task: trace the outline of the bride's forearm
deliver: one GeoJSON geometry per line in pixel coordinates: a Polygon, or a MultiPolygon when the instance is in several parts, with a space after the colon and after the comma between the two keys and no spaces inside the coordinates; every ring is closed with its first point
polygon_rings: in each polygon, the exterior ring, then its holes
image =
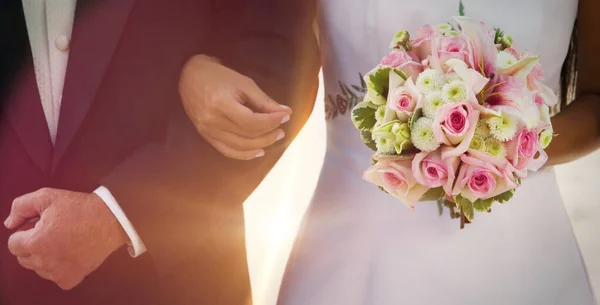
{"type": "Polygon", "coordinates": [[[561,164],[573,161],[586,155],[600,148],[600,95],[587,94],[581,96],[568,107],[555,116],[552,120],[554,131],[558,135],[547,149],[549,156],[548,166],[561,164]]]}

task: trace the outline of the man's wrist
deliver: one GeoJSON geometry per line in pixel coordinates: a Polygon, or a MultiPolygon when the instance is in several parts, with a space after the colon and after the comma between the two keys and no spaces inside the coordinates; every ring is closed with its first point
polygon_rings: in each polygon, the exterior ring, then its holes
{"type": "Polygon", "coordinates": [[[106,223],[105,229],[103,233],[103,238],[106,242],[111,248],[113,252],[120,248],[128,243],[129,239],[126,233],[116,217],[106,205],[102,198],[95,193],[92,193],[92,204],[94,204],[94,211],[98,211],[98,217],[104,220],[104,223],[106,223]]]}
{"type": "Polygon", "coordinates": [[[128,246],[128,251],[132,257],[136,257],[147,251],[139,235],[120,206],[116,199],[106,187],[100,185],[94,192],[97,196],[101,198],[105,205],[109,210],[117,221],[121,228],[125,233],[127,238],[125,242],[128,246]]]}

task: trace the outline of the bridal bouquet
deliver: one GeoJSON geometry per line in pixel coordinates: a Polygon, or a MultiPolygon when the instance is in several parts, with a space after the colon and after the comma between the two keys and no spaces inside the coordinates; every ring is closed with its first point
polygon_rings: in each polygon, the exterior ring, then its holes
{"type": "Polygon", "coordinates": [[[543,73],[537,56],[513,49],[513,39],[498,29],[489,29],[482,23],[466,17],[454,17],[455,24],[427,25],[420,28],[414,38],[406,31],[397,32],[391,43],[391,50],[374,69],[363,77],[367,87],[365,99],[352,110],[352,120],[366,145],[375,151],[371,167],[365,171],[364,178],[413,209],[416,202],[438,200],[441,212],[444,205],[450,209],[452,218],[461,218],[461,227],[473,219],[475,212],[489,212],[494,202],[504,203],[510,200],[522,179],[527,177],[528,171],[538,171],[548,159],[544,150],[554,137],[550,118],[550,108],[557,103],[557,98],[550,88],[542,84],[543,73]]]}

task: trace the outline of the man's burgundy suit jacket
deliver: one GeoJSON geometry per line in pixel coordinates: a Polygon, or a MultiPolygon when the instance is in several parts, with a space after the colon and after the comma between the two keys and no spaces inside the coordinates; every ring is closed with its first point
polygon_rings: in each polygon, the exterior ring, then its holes
{"type": "Polygon", "coordinates": [[[224,0],[79,0],[72,38],[56,144],[51,144],[36,85],[21,0],[3,0],[0,6],[0,111],[0,219],[7,218],[13,198],[43,187],[89,192],[102,185],[109,188],[140,235],[149,251],[138,258],[131,258],[124,248],[115,253],[99,268],[74,289],[67,291],[21,267],[5,246],[11,231],[0,227],[0,305],[84,304],[143,305],[162,304],[248,304],[251,296],[245,250],[243,202],[277,160],[308,117],[313,106],[318,68],[316,41],[311,28],[314,9],[309,1],[273,0],[242,1],[224,0]],[[203,141],[183,112],[178,92],[179,75],[184,62],[195,54],[207,54],[221,58],[224,64],[252,78],[274,99],[295,109],[295,114],[286,131],[288,140],[270,149],[266,158],[249,162],[233,161],[223,157],[203,141]]]}

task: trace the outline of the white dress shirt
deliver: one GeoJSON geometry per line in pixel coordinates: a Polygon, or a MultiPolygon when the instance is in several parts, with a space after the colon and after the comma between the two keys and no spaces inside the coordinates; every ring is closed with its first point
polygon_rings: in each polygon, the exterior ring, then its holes
{"type": "MultiPolygon", "coordinates": [[[[36,78],[41,101],[53,145],[55,142],[59,119],[60,109],[69,53],[69,44],[73,27],[76,4],[76,0],[23,0],[23,4],[28,33],[33,56],[36,78]]],[[[144,253],[146,249],[135,229],[115,199],[107,188],[101,186],[94,191],[105,203],[117,219],[130,239],[129,248],[130,254],[135,257],[144,253]]]]}

